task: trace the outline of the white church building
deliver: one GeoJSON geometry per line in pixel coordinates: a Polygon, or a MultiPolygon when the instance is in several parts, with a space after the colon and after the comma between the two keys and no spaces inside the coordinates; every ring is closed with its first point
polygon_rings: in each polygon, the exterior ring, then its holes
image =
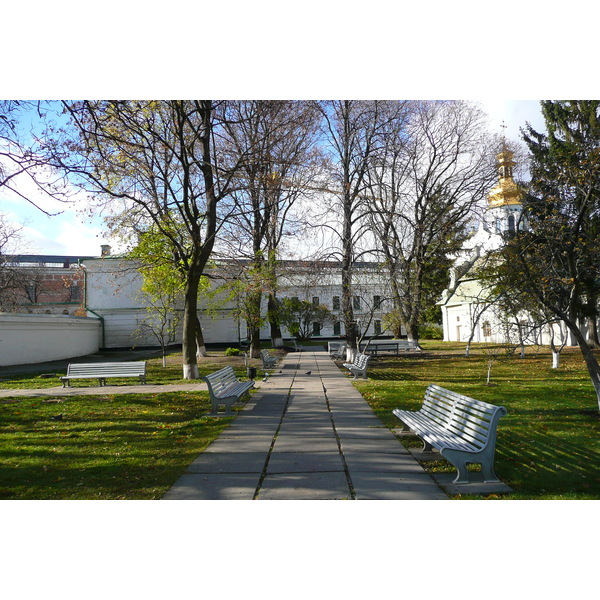
{"type": "MultiPolygon", "coordinates": [[[[551,326],[536,327],[527,311],[509,317],[495,306],[490,293],[476,276],[474,272],[485,260],[489,253],[500,248],[505,243],[506,235],[527,226],[522,210],[522,193],[513,177],[513,153],[505,148],[498,155],[499,182],[488,195],[486,211],[477,231],[464,243],[461,251],[454,256],[454,265],[451,270],[449,286],[442,294],[440,304],[442,311],[444,341],[505,343],[516,341],[520,337],[527,344],[549,344],[551,326]]],[[[555,323],[552,327],[557,345],[562,344],[561,339],[566,339],[566,345],[576,345],[565,325],[555,323]]]]}

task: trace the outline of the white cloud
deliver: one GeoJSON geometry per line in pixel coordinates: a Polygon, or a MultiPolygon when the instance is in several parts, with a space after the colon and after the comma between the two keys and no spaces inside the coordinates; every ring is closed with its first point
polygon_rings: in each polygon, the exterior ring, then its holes
{"type": "Polygon", "coordinates": [[[93,225],[86,225],[76,219],[71,220],[67,217],[51,217],[47,226],[40,227],[38,223],[26,226],[23,230],[23,235],[28,241],[32,252],[43,254],[74,255],[85,255],[98,256],[101,251],[101,245],[110,242],[104,235],[101,229],[93,225]]]}
{"type": "Polygon", "coordinates": [[[504,132],[507,139],[515,141],[521,141],[520,128],[524,127],[528,121],[535,130],[540,132],[545,130],[544,121],[541,112],[539,100],[505,100],[494,98],[489,98],[484,100],[476,100],[488,115],[490,128],[498,133],[502,133],[502,123],[506,128],[504,132]]]}

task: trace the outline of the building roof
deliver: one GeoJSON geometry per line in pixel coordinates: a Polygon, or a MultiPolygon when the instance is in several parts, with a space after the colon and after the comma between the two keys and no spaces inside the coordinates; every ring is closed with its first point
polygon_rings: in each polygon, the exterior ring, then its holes
{"type": "Polygon", "coordinates": [[[52,267],[67,268],[78,263],[80,259],[89,258],[94,258],[90,256],[55,255],[27,254],[29,255],[5,255],[5,261],[10,264],[14,265],[52,267]]]}

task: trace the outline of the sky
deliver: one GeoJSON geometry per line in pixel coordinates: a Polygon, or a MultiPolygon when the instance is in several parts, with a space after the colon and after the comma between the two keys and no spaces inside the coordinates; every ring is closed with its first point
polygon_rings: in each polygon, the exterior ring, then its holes
{"type": "MultiPolygon", "coordinates": [[[[103,244],[109,244],[118,252],[118,243],[108,237],[102,215],[89,213],[87,199],[81,194],[77,196],[77,201],[72,204],[63,204],[49,199],[38,190],[27,178],[23,177],[19,183],[19,189],[22,194],[53,215],[48,216],[18,196],[9,192],[0,190],[0,211],[8,216],[11,222],[22,227],[22,236],[25,243],[22,252],[36,254],[95,256],[99,255],[103,244]]],[[[537,130],[544,130],[538,100],[523,100],[475,99],[488,115],[490,129],[499,132],[504,131],[508,140],[519,140],[519,128],[528,122],[537,130]],[[503,131],[502,124],[506,127],[503,131]]]]}

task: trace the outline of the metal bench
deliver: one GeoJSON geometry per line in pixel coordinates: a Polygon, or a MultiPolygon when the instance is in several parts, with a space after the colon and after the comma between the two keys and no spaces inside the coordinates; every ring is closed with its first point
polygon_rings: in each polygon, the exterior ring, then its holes
{"type": "Polygon", "coordinates": [[[359,353],[357,353],[352,363],[343,363],[343,366],[347,368],[354,376],[354,379],[357,379],[357,376],[360,375],[365,379],[367,379],[367,367],[371,356],[359,353]]]}
{"type": "Polygon", "coordinates": [[[382,352],[390,352],[398,354],[402,351],[419,351],[420,349],[414,341],[408,340],[387,340],[385,341],[371,341],[367,343],[361,343],[360,348],[362,352],[376,355],[382,352]]]}
{"type": "Polygon", "coordinates": [[[397,340],[396,342],[398,351],[402,350],[407,351],[418,351],[421,349],[417,345],[415,341],[411,340],[397,340]]]}
{"type": "Polygon", "coordinates": [[[260,351],[260,355],[262,360],[263,366],[263,370],[274,367],[278,358],[270,356],[269,352],[265,349],[260,351]]]}
{"type": "Polygon", "coordinates": [[[329,353],[331,358],[341,360],[345,358],[346,352],[346,344],[341,344],[334,349],[330,349],[329,353]]]}
{"type": "Polygon", "coordinates": [[[116,362],[94,363],[69,363],[67,370],[67,375],[60,377],[63,387],[69,387],[71,379],[98,379],[100,386],[106,386],[106,378],[123,378],[134,377],[139,379],[141,383],[146,384],[146,362],[141,361],[135,362],[116,362]]]}
{"type": "Polygon", "coordinates": [[[497,426],[499,419],[508,413],[504,407],[485,403],[432,384],[427,388],[422,406],[419,411],[409,411],[394,409],[392,413],[404,423],[404,431],[410,430],[421,438],[424,443],[423,452],[431,451],[433,447],[458,470],[454,483],[469,483],[467,463],[480,463],[485,482],[499,482],[493,468],[497,426]]]}
{"type": "Polygon", "coordinates": [[[211,404],[212,412],[211,414],[215,415],[219,414],[219,405],[225,405],[225,412],[220,414],[232,415],[231,409],[232,404],[239,401],[254,385],[254,381],[239,381],[236,376],[231,366],[227,366],[201,378],[207,383],[211,404]]]}

